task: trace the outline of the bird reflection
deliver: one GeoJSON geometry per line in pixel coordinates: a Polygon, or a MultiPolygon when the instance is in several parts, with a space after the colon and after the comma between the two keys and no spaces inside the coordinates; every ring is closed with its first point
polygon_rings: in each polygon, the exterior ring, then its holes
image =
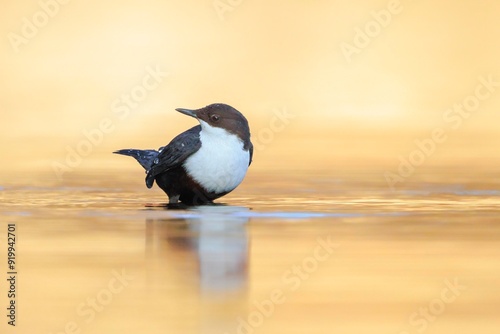
{"type": "Polygon", "coordinates": [[[148,258],[157,258],[170,268],[169,271],[181,272],[185,280],[182,284],[193,280],[198,281],[201,292],[205,294],[225,295],[244,291],[247,285],[249,244],[246,228],[248,217],[243,214],[249,208],[229,206],[216,205],[196,207],[186,211],[174,211],[171,219],[146,219],[146,250],[148,258]]]}

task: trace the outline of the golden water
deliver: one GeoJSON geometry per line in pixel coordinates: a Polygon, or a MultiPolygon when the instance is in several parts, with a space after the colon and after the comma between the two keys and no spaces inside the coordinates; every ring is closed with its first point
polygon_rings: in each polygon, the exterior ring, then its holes
{"type": "Polygon", "coordinates": [[[15,329],[7,325],[7,285],[4,279],[0,283],[1,333],[343,333],[497,333],[500,326],[500,220],[499,216],[500,186],[494,173],[485,171],[474,175],[436,172],[427,174],[428,183],[408,183],[392,192],[379,173],[251,173],[239,189],[219,201],[222,205],[193,208],[188,210],[170,210],[162,206],[166,199],[160,190],[146,190],[136,170],[116,176],[109,172],[73,175],[62,187],[43,180],[4,180],[0,193],[2,197],[0,244],[2,276],[7,272],[6,240],[8,223],[16,223],[17,316],[15,329]]]}

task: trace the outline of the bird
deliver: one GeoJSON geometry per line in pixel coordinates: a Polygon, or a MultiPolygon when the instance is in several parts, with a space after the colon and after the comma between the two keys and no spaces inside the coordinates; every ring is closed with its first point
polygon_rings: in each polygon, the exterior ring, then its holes
{"type": "Polygon", "coordinates": [[[146,171],[145,184],[150,189],[155,182],[167,195],[169,199],[169,204],[201,205],[210,204],[215,200],[233,191],[243,180],[252,161],[253,155],[253,146],[248,122],[244,115],[234,108],[226,104],[220,103],[214,103],[199,109],[190,109],[180,108],[174,109],[183,114],[197,119],[199,124],[176,136],[165,146],[161,147],[157,150],[121,149],[112,153],[134,157],[146,171]]]}

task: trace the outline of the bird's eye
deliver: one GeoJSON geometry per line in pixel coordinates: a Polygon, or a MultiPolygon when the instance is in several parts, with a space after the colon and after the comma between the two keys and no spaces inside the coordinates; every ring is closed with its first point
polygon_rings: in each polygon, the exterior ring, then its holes
{"type": "Polygon", "coordinates": [[[220,116],[216,114],[212,114],[210,117],[211,121],[214,122],[218,122],[220,120],[220,116]]]}

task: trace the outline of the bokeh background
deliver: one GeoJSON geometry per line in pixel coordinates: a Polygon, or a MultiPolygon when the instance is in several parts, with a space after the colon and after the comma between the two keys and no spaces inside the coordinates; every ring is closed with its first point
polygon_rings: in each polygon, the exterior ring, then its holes
{"type": "MultiPolygon", "coordinates": [[[[11,333],[61,333],[74,320],[85,333],[237,333],[238,317],[245,317],[276,288],[289,292],[287,299],[254,333],[421,333],[429,326],[427,333],[498,333],[500,233],[498,221],[500,146],[500,33],[500,2],[496,0],[313,0],[183,0],[133,0],[111,1],[83,0],[2,0],[0,23],[0,261],[5,275],[7,262],[7,224],[17,224],[18,326],[11,333]],[[158,188],[146,189],[141,168],[133,159],[110,153],[120,148],[158,148],[197,122],[175,111],[175,107],[198,108],[214,102],[225,102],[239,109],[249,119],[255,147],[254,161],[242,186],[220,201],[228,206],[209,206],[188,211],[164,210],[165,194],[158,188]],[[124,270],[136,278],[93,322],[75,309],[106,289],[115,272],[124,270]],[[293,294],[281,277],[294,266],[311,259],[321,237],[341,244],[293,294]],[[435,312],[440,320],[416,323],[408,317],[437,301],[449,279],[468,287],[457,301],[435,312]],[[401,160],[419,160],[393,193],[386,182],[387,171],[399,176],[401,160]],[[477,93],[489,95],[464,119],[448,112],[456,104],[474,100],[477,93]],[[427,143],[438,128],[446,139],[426,145],[430,153],[422,153],[416,142],[427,143]],[[157,85],[150,79],[151,71],[162,74],[157,85]],[[480,86],[483,79],[494,81],[489,90],[480,86]],[[139,101],[124,102],[134,92],[139,101]]],[[[0,308],[7,309],[7,288],[4,277],[0,287],[0,308]]]]}
{"type": "Polygon", "coordinates": [[[165,144],[175,135],[196,122],[175,112],[175,107],[196,108],[215,102],[225,102],[239,109],[250,121],[254,142],[258,143],[253,169],[296,170],[354,168],[381,169],[396,171],[400,156],[406,157],[416,148],[414,140],[429,137],[433,129],[440,127],[446,130],[447,138],[420,168],[442,166],[466,168],[498,163],[500,88],[454,130],[442,119],[446,110],[473,93],[481,77],[495,76],[499,81],[500,33],[498,1],[360,1],[192,1],[125,0],[120,2],[43,0],[39,1],[3,1],[0,16],[0,68],[1,78],[0,101],[1,117],[0,146],[3,172],[30,171],[54,177],[53,162],[66,163],[68,152],[86,140],[83,132],[98,128],[102,119],[109,119],[112,129],[61,180],[78,171],[135,167],[135,163],[109,153],[120,148],[156,148],[165,144]],[[158,68],[169,75],[122,119],[113,110],[113,103],[142,83],[148,68],[158,68]],[[358,31],[372,28],[369,43],[347,58],[341,48],[347,44],[355,46],[358,31]],[[388,11],[393,6],[399,9],[377,30],[373,12],[388,11]],[[293,115],[289,122],[275,123],[276,111],[293,115]]]}

